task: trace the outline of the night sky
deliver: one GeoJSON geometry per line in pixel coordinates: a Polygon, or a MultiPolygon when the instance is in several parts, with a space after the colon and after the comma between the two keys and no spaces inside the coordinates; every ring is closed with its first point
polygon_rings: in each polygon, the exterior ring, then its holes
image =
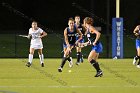
{"type": "MultiPolygon", "coordinates": [[[[103,23],[106,22],[107,22],[107,0],[0,0],[0,9],[1,13],[0,18],[0,28],[1,32],[5,30],[25,30],[29,29],[31,22],[31,18],[37,21],[42,25],[50,29],[57,30],[63,30],[67,25],[67,21],[69,17],[73,17],[76,15],[80,15],[82,20],[85,16],[89,16],[93,17],[95,21],[94,24],[95,26],[99,26],[103,27],[103,30],[106,31],[106,24],[103,23]],[[79,6],[88,11],[90,13],[85,13],[84,11],[77,8],[77,6],[79,6]],[[22,15],[18,13],[22,13],[24,15],[22,15]],[[11,8],[12,6],[12,9],[9,9],[9,7],[11,8]],[[73,4],[76,4],[74,7],[73,4]],[[103,21],[100,20],[103,19],[103,21]]],[[[121,1],[121,5],[120,10],[121,8],[120,15],[120,16],[124,18],[124,27],[128,33],[131,33],[135,26],[140,23],[140,16],[138,13],[139,9],[140,11],[140,5],[139,7],[140,1],[140,0],[135,0],[132,2],[131,3],[132,0],[119,0],[121,1]]],[[[110,6],[109,23],[111,24],[113,16],[114,18],[115,16],[115,0],[110,0],[110,6]]]]}

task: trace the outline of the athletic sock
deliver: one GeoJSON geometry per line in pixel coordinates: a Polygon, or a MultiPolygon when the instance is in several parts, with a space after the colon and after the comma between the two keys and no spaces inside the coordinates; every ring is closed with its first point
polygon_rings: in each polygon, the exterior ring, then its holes
{"type": "Polygon", "coordinates": [[[81,54],[81,52],[77,52],[77,62],[80,62],[81,54]]]}
{"type": "Polygon", "coordinates": [[[65,57],[63,57],[60,67],[63,68],[64,64],[65,65],[67,58],[65,57]]]}
{"type": "Polygon", "coordinates": [[[140,58],[140,56],[136,56],[134,57],[136,61],[137,60],[140,58]]]}
{"type": "MultiPolygon", "coordinates": [[[[137,56],[139,60],[137,64],[138,65],[140,65],[140,56],[137,56]]],[[[136,59],[136,58],[135,57],[135,59],[136,59]]]]}
{"type": "Polygon", "coordinates": [[[40,63],[44,63],[44,55],[42,53],[40,56],[39,54],[40,62],[40,63]]]}
{"type": "Polygon", "coordinates": [[[33,57],[33,55],[31,54],[29,54],[29,58],[28,62],[32,63],[33,57]]]}
{"type": "Polygon", "coordinates": [[[94,68],[95,68],[97,72],[101,70],[99,66],[98,62],[96,62],[96,61],[92,59],[90,62],[94,68]]]}
{"type": "Polygon", "coordinates": [[[70,57],[67,57],[67,59],[70,63],[71,60],[70,57]]]}

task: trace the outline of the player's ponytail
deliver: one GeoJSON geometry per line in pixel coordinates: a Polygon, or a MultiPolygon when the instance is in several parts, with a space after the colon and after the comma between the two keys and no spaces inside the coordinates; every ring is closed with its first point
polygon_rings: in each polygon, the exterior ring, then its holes
{"type": "Polygon", "coordinates": [[[90,24],[92,25],[93,23],[93,19],[91,17],[87,17],[84,19],[85,23],[90,24]]]}

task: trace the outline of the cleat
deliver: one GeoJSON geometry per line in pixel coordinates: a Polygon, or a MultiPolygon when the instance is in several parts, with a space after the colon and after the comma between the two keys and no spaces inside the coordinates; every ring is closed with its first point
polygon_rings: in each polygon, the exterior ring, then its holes
{"type": "Polygon", "coordinates": [[[30,67],[31,65],[30,61],[29,63],[28,61],[26,64],[27,67],[30,67]]]}
{"type": "Polygon", "coordinates": [[[44,67],[44,63],[41,63],[41,67],[44,67]]]}
{"type": "Polygon", "coordinates": [[[133,65],[136,65],[137,59],[136,61],[135,56],[133,60],[133,65]]]}
{"type": "Polygon", "coordinates": [[[140,68],[140,65],[135,66],[138,68],[140,68]]]}
{"type": "Polygon", "coordinates": [[[62,68],[60,66],[58,69],[58,72],[62,72],[62,68]]]}
{"type": "Polygon", "coordinates": [[[72,57],[70,57],[71,61],[69,61],[69,66],[70,68],[73,67],[72,57]]]}
{"type": "Polygon", "coordinates": [[[100,69],[100,72],[99,70],[95,76],[96,77],[102,77],[103,75],[103,73],[100,69]]]}
{"type": "Polygon", "coordinates": [[[76,62],[76,65],[80,65],[80,63],[78,62],[76,62]]]}

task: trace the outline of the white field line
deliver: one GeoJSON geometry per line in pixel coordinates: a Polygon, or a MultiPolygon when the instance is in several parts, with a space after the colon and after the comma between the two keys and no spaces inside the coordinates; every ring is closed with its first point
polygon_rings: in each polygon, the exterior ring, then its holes
{"type": "Polygon", "coordinates": [[[140,86],[105,86],[107,85],[103,86],[98,86],[94,85],[96,86],[92,85],[94,86],[0,86],[0,88],[34,88],[38,87],[39,88],[43,87],[50,88],[104,88],[102,87],[111,88],[115,87],[113,88],[117,87],[115,88],[119,87],[117,88],[122,87],[120,88],[125,87],[129,87],[127,88],[131,87],[129,88],[134,87],[132,88],[136,87],[139,88],[140,86]]]}

